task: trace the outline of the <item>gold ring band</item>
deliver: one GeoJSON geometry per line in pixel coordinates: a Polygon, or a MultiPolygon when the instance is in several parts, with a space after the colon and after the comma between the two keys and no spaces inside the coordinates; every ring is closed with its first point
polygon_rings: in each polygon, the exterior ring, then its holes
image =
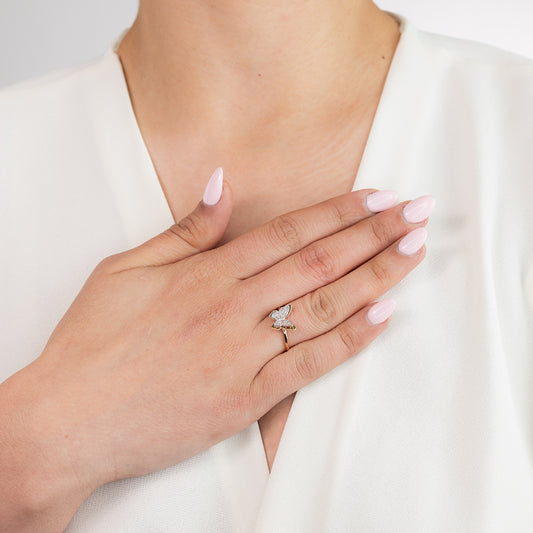
{"type": "Polygon", "coordinates": [[[283,328],[282,331],[284,338],[284,343],[286,351],[290,350],[289,349],[288,338],[286,329],[283,328]]]}

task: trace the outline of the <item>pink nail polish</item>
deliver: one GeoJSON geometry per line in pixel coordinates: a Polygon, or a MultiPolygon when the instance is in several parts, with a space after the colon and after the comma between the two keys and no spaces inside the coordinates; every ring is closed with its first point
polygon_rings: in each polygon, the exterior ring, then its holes
{"type": "Polygon", "coordinates": [[[208,205],[213,205],[217,203],[220,199],[223,187],[223,171],[222,167],[217,167],[208,182],[205,188],[203,196],[203,202],[208,205]]]}
{"type": "Polygon", "coordinates": [[[368,322],[372,325],[376,325],[382,323],[391,316],[396,306],[396,302],[390,298],[389,299],[385,299],[375,304],[368,310],[367,314],[367,318],[368,322]]]}
{"type": "Polygon", "coordinates": [[[382,190],[384,191],[379,191],[369,194],[366,199],[367,208],[374,213],[385,210],[391,207],[397,203],[398,197],[398,193],[394,191],[388,190],[382,190]]]}
{"type": "Polygon", "coordinates": [[[435,198],[430,195],[424,195],[412,201],[405,206],[403,210],[403,218],[409,223],[416,223],[421,222],[427,218],[432,211],[435,205],[435,198]]]}
{"type": "Polygon", "coordinates": [[[422,227],[414,230],[409,233],[403,237],[400,241],[398,247],[400,253],[407,256],[412,255],[420,249],[424,243],[427,237],[427,232],[426,228],[422,227]]]}

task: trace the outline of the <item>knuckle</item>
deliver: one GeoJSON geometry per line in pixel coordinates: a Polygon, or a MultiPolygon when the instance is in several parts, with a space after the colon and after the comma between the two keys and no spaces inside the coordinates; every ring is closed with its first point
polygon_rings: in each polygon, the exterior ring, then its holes
{"type": "Polygon", "coordinates": [[[268,379],[264,379],[258,372],[252,379],[249,386],[249,397],[251,406],[259,415],[256,419],[260,418],[260,414],[262,413],[264,406],[273,394],[272,393],[272,380],[268,379]]]}
{"type": "Polygon", "coordinates": [[[225,430],[229,430],[233,433],[237,433],[242,428],[243,422],[251,423],[251,415],[253,412],[253,407],[250,401],[250,395],[247,390],[239,390],[235,389],[215,396],[211,404],[211,420],[212,432],[211,437],[215,440],[220,440],[223,435],[221,425],[225,430]]]}
{"type": "Polygon", "coordinates": [[[357,353],[360,349],[362,345],[361,333],[357,328],[345,324],[338,327],[337,330],[339,340],[343,349],[345,349],[347,353],[353,354],[357,353]]]}
{"type": "Polygon", "coordinates": [[[197,248],[198,244],[201,240],[202,236],[207,232],[206,221],[201,217],[197,216],[193,213],[192,213],[175,224],[163,232],[172,237],[177,237],[194,248],[197,248]]]}
{"type": "Polygon", "coordinates": [[[271,233],[271,242],[280,250],[285,253],[293,253],[301,248],[302,242],[299,225],[291,214],[285,213],[272,220],[268,227],[271,233]]]}
{"type": "Polygon", "coordinates": [[[250,393],[246,390],[233,390],[223,394],[218,404],[218,413],[225,418],[230,417],[234,417],[236,413],[240,413],[248,411],[250,404],[250,393]]]}
{"type": "Polygon", "coordinates": [[[298,255],[302,270],[305,275],[311,275],[312,277],[320,282],[325,283],[330,281],[335,277],[336,269],[336,264],[330,252],[319,242],[317,243],[313,243],[300,251],[298,255]]]}
{"type": "Polygon", "coordinates": [[[117,259],[119,254],[114,254],[104,258],[98,263],[94,269],[94,272],[100,274],[112,273],[117,263],[117,259]]]}
{"type": "Polygon", "coordinates": [[[193,255],[182,260],[182,264],[178,267],[174,269],[174,274],[176,282],[175,286],[180,292],[185,288],[196,289],[213,283],[213,278],[211,270],[203,257],[197,255],[193,255]]]}
{"type": "Polygon", "coordinates": [[[316,353],[308,349],[295,349],[294,358],[294,364],[297,377],[306,381],[313,380],[320,376],[320,367],[319,358],[316,353]]]}
{"type": "Polygon", "coordinates": [[[373,279],[376,286],[379,287],[387,286],[391,280],[391,274],[389,269],[385,261],[376,258],[369,262],[369,267],[372,279],[373,279]]]}
{"type": "Polygon", "coordinates": [[[383,245],[393,241],[394,239],[393,233],[390,226],[380,221],[380,217],[373,217],[369,220],[371,232],[377,245],[383,245]]]}
{"type": "Polygon", "coordinates": [[[336,322],[338,315],[338,307],[330,291],[323,289],[319,289],[312,292],[309,297],[309,312],[310,320],[318,329],[322,329],[324,325],[329,325],[336,322]]]}
{"type": "Polygon", "coordinates": [[[344,210],[342,206],[339,202],[333,201],[331,207],[332,215],[337,225],[343,228],[350,225],[353,221],[353,213],[344,210]]]}
{"type": "Polygon", "coordinates": [[[290,376],[290,369],[288,365],[272,365],[268,364],[264,368],[268,367],[268,371],[261,370],[252,380],[249,387],[249,393],[250,405],[254,413],[254,420],[258,419],[280,401],[283,398],[279,398],[280,388],[280,384],[286,382],[290,376]]]}
{"type": "MultiPolygon", "coordinates": [[[[198,336],[202,334],[207,335],[215,328],[221,328],[228,325],[232,318],[232,313],[238,313],[238,309],[232,301],[223,298],[203,306],[202,308],[187,310],[187,318],[183,318],[183,327],[180,332],[180,338],[181,342],[187,340],[194,335],[198,336]]],[[[192,278],[186,282],[189,288],[193,288],[197,285],[192,278]]]]}

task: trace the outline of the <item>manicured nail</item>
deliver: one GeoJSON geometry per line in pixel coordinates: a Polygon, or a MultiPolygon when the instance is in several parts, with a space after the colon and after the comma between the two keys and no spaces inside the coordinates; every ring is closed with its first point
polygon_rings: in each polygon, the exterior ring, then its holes
{"type": "Polygon", "coordinates": [[[424,243],[427,237],[427,232],[426,228],[422,227],[414,230],[410,232],[401,239],[398,246],[399,252],[404,255],[412,255],[420,249],[424,243]]]}
{"type": "Polygon", "coordinates": [[[221,196],[223,185],[223,171],[222,167],[217,167],[208,182],[205,188],[203,196],[203,202],[208,205],[212,205],[216,204],[219,200],[221,196]]]}
{"type": "Polygon", "coordinates": [[[377,212],[385,210],[393,206],[397,203],[398,197],[398,193],[394,191],[388,190],[382,190],[384,191],[379,191],[369,194],[366,199],[367,206],[369,210],[376,213],[377,212]]]}
{"type": "Polygon", "coordinates": [[[396,306],[396,302],[394,300],[389,298],[390,299],[385,299],[375,304],[368,310],[367,315],[367,319],[371,325],[375,325],[379,324],[383,322],[391,316],[396,306]]]}
{"type": "Polygon", "coordinates": [[[417,223],[426,219],[432,211],[435,205],[435,198],[430,195],[424,195],[412,201],[405,206],[403,210],[403,218],[409,223],[417,223]]]}

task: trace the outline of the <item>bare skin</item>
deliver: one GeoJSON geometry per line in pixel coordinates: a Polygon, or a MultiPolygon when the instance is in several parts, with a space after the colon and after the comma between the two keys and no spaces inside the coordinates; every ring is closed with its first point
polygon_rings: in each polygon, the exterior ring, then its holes
{"type": "MultiPolygon", "coordinates": [[[[174,219],[178,221],[193,209],[205,186],[205,177],[217,166],[223,166],[225,175],[231,181],[234,200],[232,217],[219,245],[226,243],[280,214],[351,191],[400,33],[396,21],[368,0],[358,0],[350,3],[328,0],[253,2],[230,0],[214,3],[201,0],[190,3],[141,0],[137,19],[118,49],[137,120],[174,219]]],[[[268,468],[272,467],[284,426],[294,398],[292,393],[259,419],[268,468]]]]}
{"type": "Polygon", "coordinates": [[[35,361],[0,384],[0,521],[8,532],[62,532],[86,497],[106,482],[139,476],[179,463],[259,421],[269,469],[273,463],[295,392],[361,351],[388,326],[388,318],[376,324],[367,319],[371,304],[411,272],[425,257],[424,245],[406,256],[398,246],[407,233],[426,224],[428,219],[409,223],[401,213],[407,201],[378,213],[370,211],[366,202],[373,189],[351,191],[399,34],[396,22],[364,0],[346,6],[320,0],[262,5],[229,1],[214,4],[141,1],[140,16],[119,50],[137,118],[176,224],[138,247],[103,259],[94,270],[35,361]],[[292,319],[301,327],[291,333],[292,348],[285,353],[281,334],[273,334],[268,312],[282,303],[293,303],[292,319]],[[215,206],[199,202],[208,175],[219,165],[224,167],[224,188],[215,206]],[[258,81],[258,64],[265,80],[258,81]]]}

